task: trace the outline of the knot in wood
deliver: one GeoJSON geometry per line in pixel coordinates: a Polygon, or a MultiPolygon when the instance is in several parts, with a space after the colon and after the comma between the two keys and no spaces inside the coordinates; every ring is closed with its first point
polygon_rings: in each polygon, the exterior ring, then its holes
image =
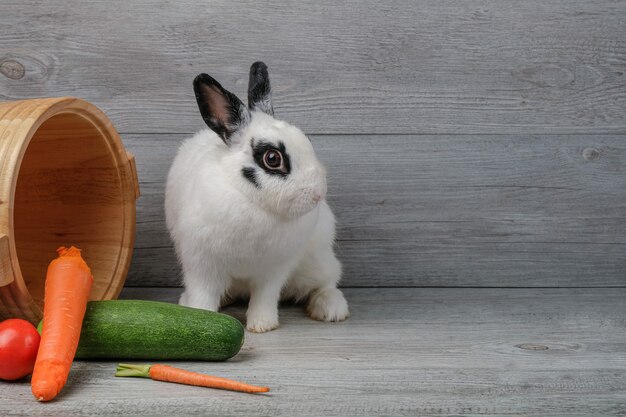
{"type": "Polygon", "coordinates": [[[548,350],[549,348],[548,346],[536,344],[528,343],[523,343],[521,344],[515,345],[515,347],[525,350],[548,350]]]}
{"type": "Polygon", "coordinates": [[[25,73],[25,68],[20,62],[13,60],[7,60],[0,62],[0,73],[11,79],[18,80],[24,77],[25,73]]]}
{"type": "Polygon", "coordinates": [[[597,149],[593,148],[587,148],[583,150],[582,155],[584,159],[589,160],[594,160],[600,157],[600,153],[597,149]]]}

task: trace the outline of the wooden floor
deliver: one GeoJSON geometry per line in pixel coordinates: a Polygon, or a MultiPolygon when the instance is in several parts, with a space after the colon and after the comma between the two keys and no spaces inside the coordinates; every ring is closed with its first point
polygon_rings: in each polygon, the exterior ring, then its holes
{"type": "MultiPolygon", "coordinates": [[[[113,415],[154,416],[214,415],[219,416],[394,416],[437,415],[503,415],[580,416],[625,415],[626,409],[626,288],[584,289],[353,288],[344,290],[353,315],[346,323],[326,324],[306,319],[301,306],[286,305],[281,308],[281,328],[266,334],[246,334],[246,341],[240,353],[230,361],[219,363],[177,363],[181,367],[270,386],[273,390],[268,395],[252,395],[168,384],[141,379],[113,377],[116,362],[76,362],[62,395],[49,404],[38,403],[32,398],[28,382],[0,383],[0,415],[61,416],[113,415]]],[[[126,288],[122,297],[175,301],[181,289],[126,288]]],[[[225,311],[243,320],[243,306],[233,306],[225,311]]]]}

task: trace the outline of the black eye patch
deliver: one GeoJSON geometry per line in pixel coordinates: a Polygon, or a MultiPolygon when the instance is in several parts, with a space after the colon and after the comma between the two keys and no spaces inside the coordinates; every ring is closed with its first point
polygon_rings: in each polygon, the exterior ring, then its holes
{"type": "Polygon", "coordinates": [[[283,142],[278,142],[277,145],[264,141],[260,141],[256,143],[253,139],[251,142],[253,157],[257,165],[269,174],[285,178],[288,176],[291,171],[290,159],[283,142]],[[280,152],[282,159],[283,170],[278,170],[269,168],[264,161],[264,157],[267,151],[273,151],[280,152]]]}
{"type": "Polygon", "coordinates": [[[249,181],[257,188],[261,188],[261,186],[257,179],[255,169],[250,167],[244,167],[242,170],[242,174],[244,178],[245,178],[249,181]]]}

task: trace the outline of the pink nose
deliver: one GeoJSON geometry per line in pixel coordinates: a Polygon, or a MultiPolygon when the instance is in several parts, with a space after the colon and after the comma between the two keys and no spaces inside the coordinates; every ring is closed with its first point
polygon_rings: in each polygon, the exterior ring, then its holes
{"type": "Polygon", "coordinates": [[[317,202],[321,201],[322,197],[321,193],[315,192],[314,192],[312,197],[313,201],[317,203],[317,202]]]}

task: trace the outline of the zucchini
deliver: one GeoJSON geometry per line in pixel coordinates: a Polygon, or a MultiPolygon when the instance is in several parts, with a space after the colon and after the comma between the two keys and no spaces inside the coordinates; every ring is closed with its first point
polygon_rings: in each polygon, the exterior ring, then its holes
{"type": "MultiPolygon", "coordinates": [[[[216,361],[225,360],[238,353],[244,341],[244,330],[242,324],[233,317],[220,313],[162,302],[139,300],[88,301],[75,359],[127,359],[168,360],[195,360],[216,361]]],[[[37,328],[41,333],[42,320],[37,328]]]]}

